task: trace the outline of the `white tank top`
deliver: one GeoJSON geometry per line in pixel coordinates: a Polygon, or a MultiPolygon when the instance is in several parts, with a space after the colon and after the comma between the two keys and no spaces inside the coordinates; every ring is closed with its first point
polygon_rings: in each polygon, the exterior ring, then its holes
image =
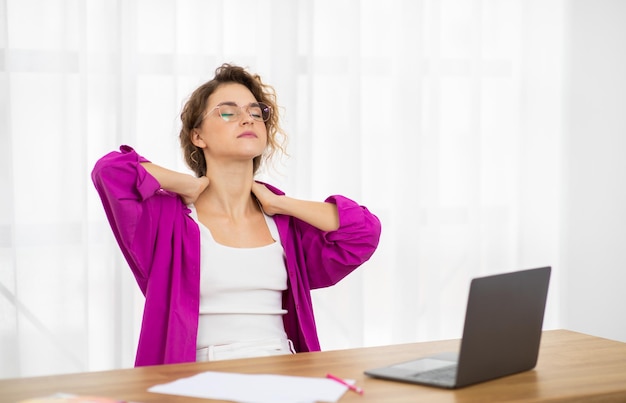
{"type": "Polygon", "coordinates": [[[282,317],[286,312],[282,307],[282,293],[287,287],[287,275],[284,260],[284,253],[276,225],[272,217],[265,215],[266,223],[275,242],[266,246],[251,248],[238,248],[222,245],[216,242],[207,227],[200,223],[194,206],[190,205],[192,211],[191,216],[198,224],[200,229],[201,265],[200,302],[197,347],[202,348],[211,345],[219,345],[245,341],[287,338],[284,328],[282,317]]]}

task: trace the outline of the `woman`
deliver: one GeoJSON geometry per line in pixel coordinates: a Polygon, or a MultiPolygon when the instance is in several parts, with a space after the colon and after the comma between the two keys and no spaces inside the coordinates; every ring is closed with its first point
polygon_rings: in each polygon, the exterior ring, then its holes
{"type": "Polygon", "coordinates": [[[320,349],[309,290],[335,284],[371,257],[377,247],[381,229],[379,220],[364,207],[345,197],[334,195],[321,202],[292,199],[272,186],[255,181],[254,175],[263,161],[282,148],[278,138],[282,133],[273,88],[239,66],[224,64],[216,70],[215,77],[194,91],[181,112],[180,140],[186,162],[197,176],[176,172],[152,163],[127,146],[106,155],[96,163],[91,175],[115,236],[145,298],[144,314],[136,359],[136,366],[316,351],[320,349]]]}

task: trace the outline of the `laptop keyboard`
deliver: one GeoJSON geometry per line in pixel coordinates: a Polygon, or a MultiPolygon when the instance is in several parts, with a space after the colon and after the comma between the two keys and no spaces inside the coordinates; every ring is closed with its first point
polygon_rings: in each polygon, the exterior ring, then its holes
{"type": "Polygon", "coordinates": [[[420,372],[413,375],[414,379],[421,382],[430,383],[437,385],[446,386],[450,387],[454,385],[456,381],[457,365],[451,365],[444,367],[440,368],[423,372],[420,372]]]}

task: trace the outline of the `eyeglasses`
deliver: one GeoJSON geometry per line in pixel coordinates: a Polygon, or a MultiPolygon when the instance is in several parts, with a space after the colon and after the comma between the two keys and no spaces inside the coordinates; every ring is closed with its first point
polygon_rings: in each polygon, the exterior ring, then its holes
{"type": "Polygon", "coordinates": [[[265,122],[271,117],[271,107],[265,103],[259,102],[254,102],[246,105],[240,106],[233,102],[225,102],[218,105],[206,114],[207,118],[213,111],[217,110],[220,117],[227,122],[234,122],[240,120],[244,110],[254,121],[265,122]]]}

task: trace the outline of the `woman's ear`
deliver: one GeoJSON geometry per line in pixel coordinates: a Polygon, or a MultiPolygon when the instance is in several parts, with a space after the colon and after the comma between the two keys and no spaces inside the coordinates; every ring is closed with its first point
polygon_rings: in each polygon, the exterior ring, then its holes
{"type": "Polygon", "coordinates": [[[193,129],[191,135],[191,141],[196,147],[201,148],[206,148],[207,145],[200,135],[200,131],[197,129],[193,129]]]}

